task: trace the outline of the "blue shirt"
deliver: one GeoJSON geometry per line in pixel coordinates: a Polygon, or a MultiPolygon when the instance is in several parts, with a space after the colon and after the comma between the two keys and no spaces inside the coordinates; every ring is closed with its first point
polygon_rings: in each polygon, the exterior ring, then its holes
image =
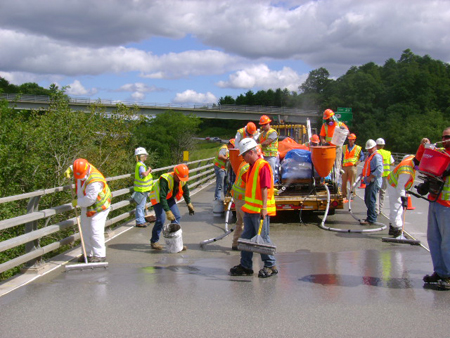
{"type": "MultiPolygon", "coordinates": [[[[371,174],[375,176],[375,180],[373,182],[379,187],[377,188],[381,188],[382,184],[383,163],[383,159],[381,155],[382,154],[377,153],[372,159],[370,162],[371,174]]],[[[370,183],[366,181],[365,177],[364,180],[366,184],[370,184],[370,183]]]]}

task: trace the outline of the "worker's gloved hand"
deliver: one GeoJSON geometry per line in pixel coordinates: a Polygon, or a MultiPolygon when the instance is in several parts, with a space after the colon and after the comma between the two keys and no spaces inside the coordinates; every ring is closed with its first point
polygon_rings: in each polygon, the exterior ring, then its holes
{"type": "Polygon", "coordinates": [[[72,199],[72,205],[74,208],[78,205],[77,200],[78,199],[74,199],[73,201],[72,199]]]}
{"type": "Polygon", "coordinates": [[[409,199],[405,196],[401,196],[401,200],[402,206],[403,208],[407,208],[407,203],[408,205],[407,201],[409,199]]]}
{"type": "Polygon", "coordinates": [[[187,204],[187,206],[189,210],[189,215],[194,215],[195,213],[194,207],[193,207],[192,203],[188,203],[190,204],[187,204]]]}
{"type": "Polygon", "coordinates": [[[71,175],[73,171],[73,167],[71,164],[66,170],[64,173],[64,176],[69,179],[71,178],[71,175]]]}
{"type": "Polygon", "coordinates": [[[342,169],[340,169],[340,174],[344,175],[343,174],[346,172],[342,169]]]}
{"type": "Polygon", "coordinates": [[[170,221],[175,221],[175,217],[172,212],[173,211],[169,210],[165,212],[166,214],[167,219],[170,221]]]}

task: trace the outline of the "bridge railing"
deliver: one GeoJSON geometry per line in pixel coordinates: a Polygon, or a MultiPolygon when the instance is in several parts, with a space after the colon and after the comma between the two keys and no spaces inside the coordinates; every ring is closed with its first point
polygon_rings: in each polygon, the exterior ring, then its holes
{"type": "MultiPolygon", "coordinates": [[[[74,229],[77,224],[76,217],[65,219],[63,214],[74,209],[71,203],[60,205],[39,211],[39,202],[43,196],[69,191],[74,188],[74,184],[41,190],[23,194],[0,198],[0,204],[8,203],[23,200],[28,200],[27,212],[20,216],[0,220],[0,233],[5,230],[22,226],[24,233],[12,238],[0,242],[0,254],[19,247],[22,252],[15,257],[0,264],[0,273],[4,272],[25,264],[29,266],[34,264],[39,265],[42,261],[43,256],[56,251],[66,245],[73,244],[80,239],[79,233],[75,233],[42,247],[40,245],[42,238],[56,234],[68,229],[74,229]],[[57,215],[64,218],[58,222],[49,225],[52,218],[57,215]],[[42,225],[37,227],[39,221],[42,225]]],[[[105,178],[109,182],[116,182],[118,186],[124,187],[111,192],[113,197],[110,214],[116,215],[106,221],[105,230],[112,229],[114,225],[119,225],[134,215],[136,209],[132,207],[131,195],[133,191],[133,187],[128,186],[132,173],[119,176],[105,178]],[[122,209],[122,213],[112,212],[122,209]],[[119,197],[120,201],[113,203],[119,197]]],[[[201,189],[203,185],[215,177],[212,157],[185,163],[189,166],[189,188],[192,193],[201,189]]],[[[155,179],[155,173],[168,171],[175,166],[153,169],[152,173],[155,179]]],[[[146,206],[152,206],[148,202],[146,206]]]]}

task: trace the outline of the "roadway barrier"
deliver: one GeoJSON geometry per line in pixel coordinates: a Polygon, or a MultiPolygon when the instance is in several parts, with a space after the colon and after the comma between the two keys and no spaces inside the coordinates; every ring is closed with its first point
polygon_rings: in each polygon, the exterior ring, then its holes
{"type": "MultiPolygon", "coordinates": [[[[25,247],[24,252],[9,260],[0,264],[0,273],[25,264],[29,267],[34,264],[39,266],[44,255],[53,253],[65,245],[71,244],[80,239],[79,233],[74,233],[69,236],[51,243],[43,247],[40,246],[40,242],[43,237],[50,236],[68,229],[75,229],[77,224],[75,217],[64,219],[64,214],[74,209],[71,203],[60,205],[39,211],[39,202],[43,196],[59,193],[66,193],[75,186],[73,184],[55,188],[40,190],[24,194],[0,198],[0,204],[8,203],[28,199],[26,214],[12,218],[0,220],[0,231],[20,226],[24,227],[24,234],[0,242],[0,252],[4,252],[21,246],[25,247]],[[63,219],[53,224],[49,224],[54,216],[63,219]],[[42,226],[37,226],[39,221],[42,226]]],[[[105,225],[105,231],[111,230],[114,225],[120,225],[135,214],[135,208],[130,210],[133,187],[126,186],[135,173],[106,178],[107,182],[115,182],[125,187],[112,191],[113,198],[111,208],[111,212],[123,209],[129,209],[109,219],[105,225]],[[121,201],[114,203],[114,198],[121,197],[121,201]]],[[[214,178],[213,157],[185,163],[189,168],[189,190],[199,189],[214,178]]],[[[170,171],[175,165],[154,169],[152,174],[170,171]]],[[[149,202],[146,206],[152,206],[149,202]]]]}

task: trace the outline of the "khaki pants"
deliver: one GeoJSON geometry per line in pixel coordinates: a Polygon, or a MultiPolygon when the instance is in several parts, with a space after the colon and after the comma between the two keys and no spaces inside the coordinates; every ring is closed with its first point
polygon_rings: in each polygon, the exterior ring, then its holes
{"type": "Polygon", "coordinates": [[[233,247],[238,245],[238,239],[240,238],[244,228],[243,217],[244,217],[244,213],[241,208],[242,208],[246,201],[242,200],[234,200],[235,204],[236,216],[237,220],[236,223],[236,227],[234,231],[232,245],[233,247]]]}
{"type": "MultiPolygon", "coordinates": [[[[350,182],[350,190],[356,180],[357,174],[357,167],[352,165],[353,166],[349,166],[343,167],[344,173],[342,176],[342,191],[344,198],[347,198],[348,194],[347,186],[347,182],[350,182]]],[[[354,190],[352,196],[354,197],[356,196],[356,192],[354,190]]]]}

